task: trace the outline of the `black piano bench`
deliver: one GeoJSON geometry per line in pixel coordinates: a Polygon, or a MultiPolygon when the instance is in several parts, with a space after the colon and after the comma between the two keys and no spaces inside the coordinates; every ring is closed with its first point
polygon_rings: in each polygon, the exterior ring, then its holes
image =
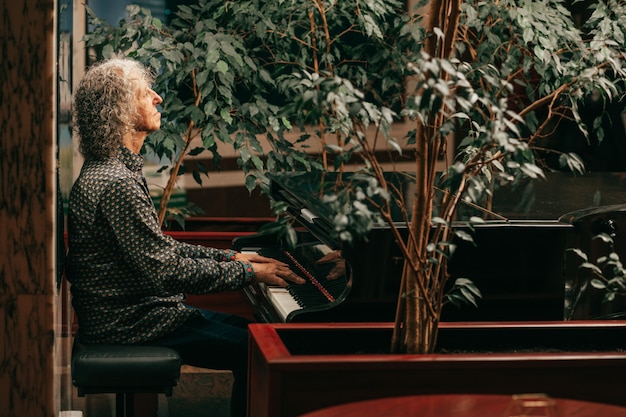
{"type": "Polygon", "coordinates": [[[77,388],[79,397],[83,397],[87,394],[106,393],[116,394],[116,417],[133,417],[134,411],[133,393],[162,393],[168,396],[172,396],[173,387],[178,383],[182,363],[180,355],[173,349],[162,347],[131,345],[82,344],[75,338],[72,351],[71,372],[73,385],[77,388]]]}

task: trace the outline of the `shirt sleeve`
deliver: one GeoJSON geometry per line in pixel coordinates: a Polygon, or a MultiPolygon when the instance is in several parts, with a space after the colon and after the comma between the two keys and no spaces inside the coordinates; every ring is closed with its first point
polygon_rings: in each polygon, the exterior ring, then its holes
{"type": "Polygon", "coordinates": [[[101,213],[110,226],[115,239],[116,249],[127,264],[146,279],[154,281],[154,285],[161,288],[167,293],[180,293],[201,294],[241,288],[250,283],[254,275],[252,265],[244,262],[226,259],[229,255],[228,251],[222,251],[212,248],[197,247],[179,242],[163,233],[160,227],[152,201],[136,181],[131,178],[117,180],[105,193],[101,202],[101,213]]]}
{"type": "Polygon", "coordinates": [[[180,256],[192,258],[211,258],[220,261],[222,261],[230,259],[230,250],[222,250],[215,248],[199,245],[195,245],[175,240],[171,236],[165,235],[166,238],[171,239],[176,251],[180,256]]]}

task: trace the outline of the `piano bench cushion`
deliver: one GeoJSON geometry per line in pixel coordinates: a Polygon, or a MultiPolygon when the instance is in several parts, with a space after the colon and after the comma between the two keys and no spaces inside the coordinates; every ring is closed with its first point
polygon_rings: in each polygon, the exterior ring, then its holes
{"type": "Polygon", "coordinates": [[[182,362],[180,355],[175,350],[163,347],[132,345],[82,344],[75,339],[72,351],[71,370],[73,384],[79,389],[79,393],[161,392],[171,396],[172,388],[178,384],[182,362]]]}

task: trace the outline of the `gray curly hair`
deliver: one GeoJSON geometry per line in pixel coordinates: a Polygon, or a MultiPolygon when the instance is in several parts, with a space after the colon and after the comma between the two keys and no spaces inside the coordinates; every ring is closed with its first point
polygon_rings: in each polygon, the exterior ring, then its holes
{"type": "Polygon", "coordinates": [[[86,160],[93,159],[102,159],[114,156],[118,148],[122,145],[125,135],[133,132],[135,118],[137,114],[136,101],[137,95],[147,87],[151,86],[154,81],[154,74],[139,62],[126,58],[114,57],[93,65],[86,73],[80,83],[74,95],[74,106],[73,110],[74,128],[80,139],[80,152],[86,160]]]}

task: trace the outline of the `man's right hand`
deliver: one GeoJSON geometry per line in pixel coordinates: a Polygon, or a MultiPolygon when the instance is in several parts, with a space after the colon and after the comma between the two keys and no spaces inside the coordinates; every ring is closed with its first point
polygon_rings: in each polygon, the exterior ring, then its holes
{"type": "Polygon", "coordinates": [[[287,264],[274,259],[260,256],[258,256],[248,260],[253,266],[256,281],[269,285],[285,287],[290,283],[302,284],[306,283],[305,279],[299,276],[291,270],[287,264]]]}

